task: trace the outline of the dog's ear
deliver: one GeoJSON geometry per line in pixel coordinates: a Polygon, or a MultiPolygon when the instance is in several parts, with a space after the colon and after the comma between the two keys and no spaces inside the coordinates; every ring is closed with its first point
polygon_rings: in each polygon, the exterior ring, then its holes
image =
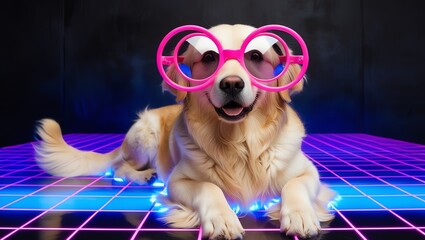
{"type": "MultiPolygon", "coordinates": [[[[169,66],[166,72],[167,76],[173,81],[179,85],[188,87],[188,81],[183,78],[176,68],[174,64],[169,66]]],[[[180,102],[184,100],[187,96],[187,92],[178,90],[169,85],[166,81],[162,81],[162,87],[164,91],[167,91],[171,93],[176,96],[176,102],[180,102]]]]}
{"type": "MultiPolygon", "coordinates": [[[[297,64],[291,64],[290,63],[289,68],[285,74],[278,79],[278,86],[282,86],[286,85],[292,81],[297,77],[299,72],[301,71],[301,67],[297,64]]],[[[287,102],[291,102],[291,96],[296,93],[300,92],[303,88],[304,82],[306,79],[305,75],[298,83],[289,89],[279,92],[280,97],[287,102]]]]}

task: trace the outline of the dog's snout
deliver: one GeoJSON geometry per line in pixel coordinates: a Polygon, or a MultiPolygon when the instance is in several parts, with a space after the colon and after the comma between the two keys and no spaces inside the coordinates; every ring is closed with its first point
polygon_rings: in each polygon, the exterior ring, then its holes
{"type": "Polygon", "coordinates": [[[221,90],[227,94],[234,96],[238,94],[242,91],[245,86],[244,82],[240,77],[234,76],[229,76],[220,81],[219,86],[221,90]]]}

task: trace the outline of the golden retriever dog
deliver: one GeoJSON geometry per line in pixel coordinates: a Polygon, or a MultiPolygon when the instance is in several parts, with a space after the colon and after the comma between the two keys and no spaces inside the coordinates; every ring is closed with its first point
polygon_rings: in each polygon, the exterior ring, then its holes
{"type": "MultiPolygon", "coordinates": [[[[334,192],[320,182],[318,171],[311,161],[302,153],[301,145],[305,132],[302,122],[290,105],[291,95],[302,90],[303,80],[290,89],[280,92],[267,92],[252,85],[248,74],[237,60],[228,60],[219,71],[212,85],[203,90],[195,92],[184,92],[173,89],[164,82],[162,87],[175,95],[179,104],[146,111],[139,114],[139,118],[129,130],[121,146],[110,153],[105,154],[81,151],[70,146],[63,139],[59,125],[55,121],[47,119],[41,120],[37,132],[41,140],[35,147],[37,161],[40,167],[53,175],[70,177],[101,174],[111,167],[115,170],[115,175],[143,185],[155,174],[166,183],[168,190],[168,200],[172,205],[165,218],[168,223],[176,227],[185,228],[201,225],[203,236],[212,239],[234,239],[243,237],[244,229],[230,204],[237,204],[243,209],[247,209],[255,202],[265,202],[278,196],[282,200],[267,210],[269,217],[280,220],[280,229],[287,234],[308,237],[317,235],[320,228],[320,221],[327,221],[333,218],[326,207],[334,196],[334,192]]],[[[238,49],[243,41],[255,28],[244,25],[220,25],[209,29],[221,42],[225,49],[238,49]]],[[[276,85],[284,85],[293,80],[300,70],[299,64],[291,64],[288,70],[290,74],[275,81],[276,85]]],[[[174,66],[170,66],[166,74],[176,82],[183,81],[174,66]]],[[[185,55],[185,59],[190,59],[190,48],[185,55]]]]}

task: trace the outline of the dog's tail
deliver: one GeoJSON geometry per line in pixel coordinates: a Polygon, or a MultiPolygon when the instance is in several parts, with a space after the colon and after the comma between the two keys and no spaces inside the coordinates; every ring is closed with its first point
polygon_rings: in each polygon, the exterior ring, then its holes
{"type": "Polygon", "coordinates": [[[67,144],[63,138],[59,124],[55,121],[50,119],[44,119],[39,122],[39,125],[36,130],[36,133],[40,139],[34,146],[35,152],[35,157],[36,161],[40,167],[50,174],[57,176],[67,177],[100,175],[105,173],[113,164],[121,159],[121,154],[120,147],[109,153],[103,154],[87,151],[81,151],[67,144]]]}

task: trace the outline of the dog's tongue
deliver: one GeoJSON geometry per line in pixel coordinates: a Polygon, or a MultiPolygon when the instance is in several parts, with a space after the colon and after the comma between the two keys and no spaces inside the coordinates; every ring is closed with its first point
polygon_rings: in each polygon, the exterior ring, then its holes
{"type": "Polygon", "coordinates": [[[236,116],[240,114],[243,110],[243,107],[231,108],[223,108],[225,107],[222,108],[225,113],[229,116],[236,116]]]}

